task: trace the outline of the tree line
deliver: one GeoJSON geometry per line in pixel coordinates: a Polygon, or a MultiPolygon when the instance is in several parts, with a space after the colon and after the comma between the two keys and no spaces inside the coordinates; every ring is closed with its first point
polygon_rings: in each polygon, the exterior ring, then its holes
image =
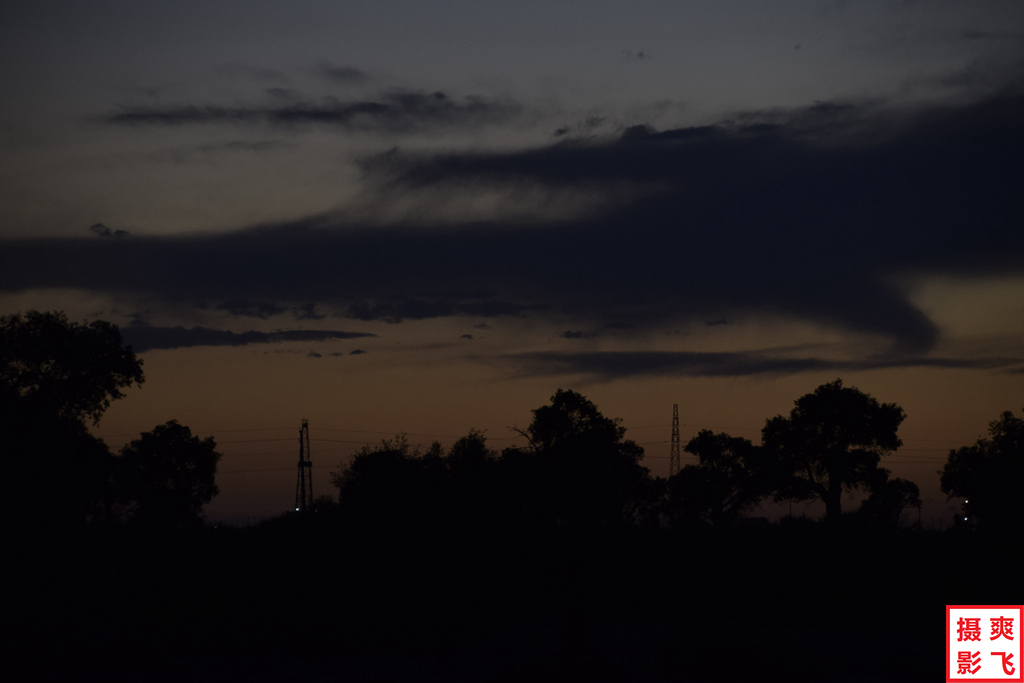
{"type": "Polygon", "coordinates": [[[89,433],[88,422],[97,425],[111,402],[124,397],[123,389],[144,383],[142,361],[123,343],[117,326],[103,320],[85,324],[70,322],[62,312],[31,312],[0,317],[0,451],[4,470],[2,500],[5,518],[17,528],[51,530],[80,528],[88,524],[122,524],[153,530],[177,529],[202,524],[201,509],[219,492],[214,479],[219,456],[213,438],[199,439],[187,427],[172,419],[126,444],[116,456],[102,440],[89,433]]]}
{"type": "Polygon", "coordinates": [[[699,459],[669,478],[653,477],[643,464],[644,449],[628,438],[619,420],[605,417],[594,403],[575,391],[558,389],[548,404],[533,411],[533,420],[522,433],[529,445],[506,448],[500,453],[487,447],[484,434],[473,430],[446,451],[436,442],[423,453],[411,448],[402,436],[374,448],[365,447],[333,477],[342,514],[375,524],[459,518],[494,523],[526,523],[556,527],[591,528],[631,525],[649,526],[730,525],[764,500],[821,500],[826,506],[825,522],[832,524],[842,519],[841,494],[862,488],[868,495],[854,515],[870,524],[896,526],[904,509],[920,505],[918,486],[879,466],[882,457],[902,445],[895,432],[906,415],[896,404],[883,404],[838,379],[799,399],[788,417],[778,416],[766,422],[762,443],[702,429],[684,448],[699,459]]]}
{"type": "MultiPolygon", "coordinates": [[[[368,528],[430,524],[543,526],[576,528],[729,526],[764,501],[822,501],[828,526],[845,520],[876,526],[896,527],[904,510],[921,506],[919,487],[882,467],[883,459],[902,446],[897,430],[907,415],[896,403],[882,403],[838,378],[797,399],[789,414],[766,419],[760,442],[702,429],[684,448],[698,459],[669,478],[653,477],[643,463],[644,449],[628,438],[620,420],[604,416],[595,404],[577,392],[560,389],[534,413],[529,427],[520,431],[528,445],[497,451],[488,447],[484,433],[473,430],[445,450],[439,442],[420,453],[401,436],[361,450],[330,476],[339,497],[317,501],[314,511],[368,528]],[[862,491],[862,503],[854,510],[843,510],[843,495],[862,491]]],[[[201,440],[173,419],[127,444],[117,455],[87,430],[126,388],[143,383],[142,361],[122,342],[117,326],[105,321],[73,323],[61,312],[31,312],[0,317],[0,449],[6,469],[3,500],[7,519],[28,526],[70,527],[103,523],[167,530],[201,524],[203,507],[219,492],[214,479],[220,455],[212,438],[201,440]]],[[[942,492],[963,500],[965,523],[992,528],[1021,527],[1021,508],[1015,499],[1024,463],[1024,421],[1008,411],[990,425],[989,437],[950,452],[941,477],[942,492]]]]}

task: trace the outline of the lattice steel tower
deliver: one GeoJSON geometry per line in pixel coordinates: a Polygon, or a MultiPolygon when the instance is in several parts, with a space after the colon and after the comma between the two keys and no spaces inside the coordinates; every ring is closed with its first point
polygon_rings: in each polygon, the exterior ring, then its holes
{"type": "Polygon", "coordinates": [[[673,404],[672,430],[669,472],[670,477],[678,473],[680,469],[680,444],[679,427],[678,404],[673,404]]]}
{"type": "Polygon", "coordinates": [[[303,419],[299,435],[299,455],[295,507],[296,511],[305,511],[311,504],[313,499],[312,480],[309,440],[308,420],[303,419]]]}

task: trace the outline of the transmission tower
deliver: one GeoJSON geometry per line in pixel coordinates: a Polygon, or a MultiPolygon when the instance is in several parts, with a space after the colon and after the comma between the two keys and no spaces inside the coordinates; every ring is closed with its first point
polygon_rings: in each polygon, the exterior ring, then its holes
{"type": "Polygon", "coordinates": [[[313,499],[312,484],[312,479],[309,441],[308,420],[303,419],[299,435],[299,456],[296,489],[295,511],[305,511],[311,504],[313,499]]]}
{"type": "Polygon", "coordinates": [[[680,444],[679,427],[678,404],[674,404],[673,409],[671,447],[670,455],[669,472],[670,477],[678,473],[680,469],[680,444]]]}

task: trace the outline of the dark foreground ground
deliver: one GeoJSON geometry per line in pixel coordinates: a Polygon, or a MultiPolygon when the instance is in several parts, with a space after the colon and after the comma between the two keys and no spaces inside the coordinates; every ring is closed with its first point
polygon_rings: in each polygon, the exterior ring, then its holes
{"type": "Polygon", "coordinates": [[[708,680],[943,681],[945,604],[1021,604],[1022,582],[1010,549],[1020,541],[967,531],[882,533],[795,524],[722,533],[649,531],[591,533],[408,529],[402,533],[348,529],[333,523],[298,523],[294,520],[248,530],[212,529],[166,536],[150,536],[114,530],[73,537],[8,538],[4,564],[14,570],[4,586],[4,665],[20,680],[87,681],[557,681],[703,681],[708,680]]]}

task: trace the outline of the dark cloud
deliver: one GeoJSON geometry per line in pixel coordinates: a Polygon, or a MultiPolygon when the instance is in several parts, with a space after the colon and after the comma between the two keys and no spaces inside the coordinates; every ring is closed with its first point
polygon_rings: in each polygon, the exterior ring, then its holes
{"type": "Polygon", "coordinates": [[[307,353],[307,357],[316,358],[321,358],[322,354],[319,353],[314,351],[311,351],[307,353]]]}
{"type": "Polygon", "coordinates": [[[391,91],[380,95],[374,100],[340,101],[330,96],[317,102],[278,102],[265,106],[190,105],[165,107],[134,107],[103,117],[106,122],[117,125],[151,125],[174,126],[217,123],[228,124],[263,123],[277,126],[322,125],[355,130],[407,131],[425,127],[450,126],[473,126],[507,120],[519,112],[520,106],[513,102],[478,97],[452,98],[440,92],[391,91]]]}
{"type": "MultiPolygon", "coordinates": [[[[971,97],[978,97],[978,93],[993,92],[1002,93],[1007,96],[1021,93],[1024,82],[1024,73],[1021,67],[1024,63],[1024,42],[1011,48],[1016,54],[1016,58],[1009,60],[993,56],[983,57],[967,62],[960,68],[952,71],[936,73],[920,73],[905,80],[901,85],[901,89],[906,92],[922,92],[934,96],[950,96],[960,99],[971,97]]],[[[992,36],[986,40],[993,40],[996,36],[992,36]]],[[[1024,38],[1024,32],[1019,37],[1024,38]]],[[[972,40],[983,39],[978,37],[972,40]]]]}
{"type": "Polygon", "coordinates": [[[649,52],[641,51],[636,52],[630,51],[624,51],[621,58],[625,61],[645,61],[653,59],[649,52]]]}
{"type": "Polygon", "coordinates": [[[471,334],[464,334],[460,336],[460,339],[473,340],[473,335],[471,334]]]}
{"type": "Polygon", "coordinates": [[[572,124],[562,126],[555,130],[553,134],[556,138],[572,134],[587,134],[591,133],[605,122],[605,117],[591,116],[572,124]]]}
{"type": "Polygon", "coordinates": [[[101,223],[96,223],[89,228],[93,233],[101,237],[109,237],[120,238],[129,236],[130,232],[121,229],[113,230],[101,223]]]}
{"type": "Polygon", "coordinates": [[[280,140],[261,140],[259,141],[232,141],[223,143],[206,145],[200,145],[193,148],[198,152],[206,154],[215,154],[225,152],[263,152],[284,147],[295,147],[294,143],[280,140]]]}
{"type": "Polygon", "coordinates": [[[920,355],[932,347],[939,331],[908,298],[898,282],[906,274],[993,275],[1024,272],[1024,192],[1024,98],[1007,95],[966,106],[895,112],[878,105],[819,104],[797,112],[748,112],[720,125],[664,131],[633,127],[615,139],[566,142],[519,152],[406,156],[398,153],[366,171],[398,196],[405,189],[553,188],[590,189],[628,184],[647,189],[629,202],[590,218],[535,224],[337,225],[330,216],[218,235],[106,240],[57,239],[8,241],[0,251],[0,291],[46,287],[76,287],[189,302],[208,300],[274,301],[279,305],[331,304],[357,319],[396,321],[446,316],[522,315],[541,310],[571,330],[614,326],[637,331],[686,321],[699,324],[724,314],[732,321],[752,311],[889,338],[900,353],[920,355]]]}
{"type": "Polygon", "coordinates": [[[566,330],[558,336],[565,339],[579,339],[590,338],[596,335],[580,331],[576,331],[566,330]]]}
{"type": "Polygon", "coordinates": [[[321,320],[327,318],[326,314],[320,314],[316,312],[316,303],[311,302],[301,306],[292,307],[292,312],[296,319],[301,320],[321,320]]]}
{"type": "Polygon", "coordinates": [[[351,350],[350,355],[359,355],[367,353],[367,352],[361,349],[356,349],[352,351],[351,350]]]}
{"type": "Polygon", "coordinates": [[[374,301],[360,301],[351,303],[348,308],[348,317],[361,320],[379,320],[391,323],[399,323],[406,319],[416,320],[463,315],[482,317],[515,316],[531,310],[545,310],[546,306],[537,304],[529,305],[517,304],[499,300],[490,297],[480,298],[464,295],[460,296],[431,299],[412,297],[399,297],[374,301]]]}
{"type": "Polygon", "coordinates": [[[707,326],[717,326],[728,325],[729,321],[724,318],[718,319],[705,321],[707,326]]]}
{"type": "Polygon", "coordinates": [[[349,305],[348,310],[349,317],[364,321],[381,320],[391,323],[398,323],[405,319],[425,319],[452,316],[456,314],[455,308],[448,302],[427,300],[412,298],[386,301],[365,301],[355,302],[349,305]]]}
{"type": "Polygon", "coordinates": [[[183,327],[153,327],[142,325],[132,325],[121,329],[123,340],[137,352],[159,349],[171,349],[200,346],[242,346],[253,344],[273,343],[295,341],[321,341],[335,339],[347,339],[376,336],[368,333],[315,330],[282,330],[270,333],[254,331],[236,332],[200,327],[187,328],[183,327]]]}
{"type": "Polygon", "coordinates": [[[216,309],[226,311],[235,316],[249,317],[263,319],[285,312],[287,309],[270,302],[265,302],[251,301],[235,298],[227,301],[217,306],[216,309]]]}
{"type": "Polygon", "coordinates": [[[319,76],[335,83],[352,84],[365,82],[371,80],[369,75],[357,68],[346,66],[336,66],[326,62],[321,62],[314,71],[319,76]]]}
{"type": "Polygon", "coordinates": [[[833,360],[812,357],[794,358],[759,352],[601,352],[579,353],[536,352],[506,356],[499,360],[523,375],[566,375],[587,376],[604,380],[644,376],[727,377],[763,375],[784,375],[815,371],[857,371],[896,368],[929,367],[963,369],[1004,369],[1022,362],[1020,358],[961,359],[914,357],[879,358],[853,361],[833,360]]]}
{"type": "Polygon", "coordinates": [[[896,111],[874,104],[820,103],[798,112],[746,112],[721,125],[658,132],[642,126],[627,129],[619,139],[600,144],[567,143],[509,154],[468,154],[426,158],[391,156],[389,171],[397,183],[419,188],[447,184],[511,186],[534,183],[547,187],[598,187],[626,182],[666,189],[607,218],[545,237],[556,251],[580,260],[576,274],[595,284],[601,269],[624,291],[640,291],[641,299],[654,297],[654,289],[692,294],[676,297],[676,311],[685,316],[695,301],[769,309],[891,337],[907,348],[927,349],[936,339],[936,327],[888,280],[892,274],[914,269],[981,272],[988,268],[1021,271],[1024,234],[1017,227],[1024,203],[1014,188],[1024,177],[1016,158],[1022,151],[1022,98],[1007,95],[962,108],[896,111]],[[633,284],[619,280],[617,274],[637,278],[633,284]]]}

